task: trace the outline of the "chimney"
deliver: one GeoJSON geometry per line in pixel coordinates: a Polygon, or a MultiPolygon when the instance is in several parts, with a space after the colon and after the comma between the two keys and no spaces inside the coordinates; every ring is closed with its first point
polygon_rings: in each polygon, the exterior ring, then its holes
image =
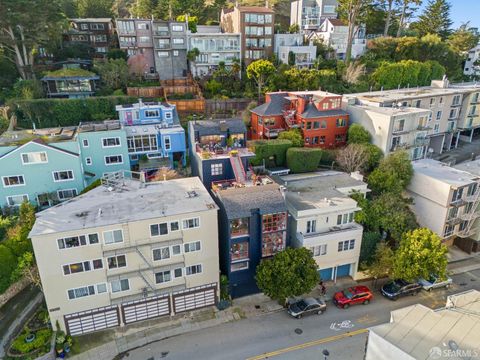
{"type": "Polygon", "coordinates": [[[239,5],[238,1],[235,1],[235,8],[238,8],[239,6],[239,5]]]}
{"type": "Polygon", "coordinates": [[[266,0],[265,5],[266,8],[269,8],[269,4],[268,0],[266,0]]]}

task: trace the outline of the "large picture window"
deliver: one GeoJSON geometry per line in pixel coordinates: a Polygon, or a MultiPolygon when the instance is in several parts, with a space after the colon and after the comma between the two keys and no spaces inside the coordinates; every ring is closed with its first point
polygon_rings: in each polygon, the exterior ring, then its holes
{"type": "Polygon", "coordinates": [[[249,259],[249,243],[247,242],[239,242],[241,243],[236,243],[232,244],[230,251],[231,253],[231,262],[233,262],[241,260],[249,259]]]}
{"type": "Polygon", "coordinates": [[[249,233],[249,229],[248,225],[249,219],[247,216],[246,218],[242,218],[234,219],[230,221],[231,237],[247,236],[249,233]]]}
{"type": "Polygon", "coordinates": [[[262,224],[262,231],[264,232],[268,232],[284,230],[286,229],[286,213],[282,212],[283,213],[269,214],[263,215],[262,224]]]}
{"type": "Polygon", "coordinates": [[[262,239],[262,257],[267,257],[272,256],[281,251],[285,249],[286,232],[275,232],[273,233],[264,233],[262,239]]]}

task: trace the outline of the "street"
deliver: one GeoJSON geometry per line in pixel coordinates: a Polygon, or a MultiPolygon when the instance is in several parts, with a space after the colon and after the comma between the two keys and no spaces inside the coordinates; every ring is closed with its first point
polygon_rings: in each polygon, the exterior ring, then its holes
{"type": "Polygon", "coordinates": [[[160,341],[128,352],[128,359],[138,360],[177,359],[242,359],[255,360],[275,358],[280,359],[323,359],[322,351],[327,349],[330,354],[327,360],[362,360],[364,355],[367,333],[366,328],[390,321],[390,311],[417,303],[433,308],[438,308],[444,306],[447,295],[480,288],[480,269],[452,276],[454,283],[450,289],[438,289],[431,292],[423,291],[416,296],[410,296],[394,301],[386,300],[376,290],[374,300],[369,305],[357,305],[345,310],[336,308],[329,302],[327,311],[321,315],[312,315],[298,320],[290,317],[285,311],[278,312],[225,324],[206,330],[193,332],[160,341]]]}

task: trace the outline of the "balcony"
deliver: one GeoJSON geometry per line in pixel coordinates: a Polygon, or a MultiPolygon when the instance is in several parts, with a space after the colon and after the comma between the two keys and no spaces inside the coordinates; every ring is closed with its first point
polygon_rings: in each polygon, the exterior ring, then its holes
{"type": "Polygon", "coordinates": [[[134,35],[136,34],[136,30],[134,29],[123,29],[117,28],[117,31],[119,36],[126,35],[134,35]]]}
{"type": "Polygon", "coordinates": [[[419,124],[417,128],[417,130],[421,131],[426,130],[431,130],[432,128],[432,127],[426,124],[419,124]]]}
{"type": "Polygon", "coordinates": [[[119,45],[121,48],[124,47],[136,47],[136,42],[132,41],[129,41],[125,42],[120,42],[119,45]]]}
{"type": "Polygon", "coordinates": [[[271,138],[277,138],[280,133],[281,132],[285,130],[282,128],[269,128],[265,126],[264,125],[264,129],[263,133],[264,137],[271,138]]]}
{"type": "Polygon", "coordinates": [[[403,127],[404,128],[394,128],[392,132],[392,133],[396,135],[399,134],[405,134],[410,132],[414,130],[410,129],[407,129],[403,127]]]}
{"type": "Polygon", "coordinates": [[[453,226],[460,224],[463,220],[461,216],[455,215],[457,216],[452,217],[446,221],[447,224],[453,226]]]}
{"type": "Polygon", "coordinates": [[[451,206],[459,207],[464,205],[466,204],[466,200],[462,198],[460,198],[458,199],[453,200],[450,203],[451,206]]]}
{"type": "Polygon", "coordinates": [[[247,148],[243,147],[232,147],[222,146],[219,144],[211,146],[209,145],[203,145],[196,143],[196,153],[199,154],[202,159],[225,158],[229,158],[232,152],[235,151],[239,157],[252,156],[256,155],[247,148]]]}
{"type": "Polygon", "coordinates": [[[344,225],[333,226],[325,230],[320,231],[312,233],[308,233],[298,232],[296,233],[297,239],[303,243],[309,239],[330,235],[344,233],[361,230],[363,229],[362,226],[356,223],[352,223],[344,225]]]}
{"type": "Polygon", "coordinates": [[[162,36],[169,37],[170,35],[169,31],[165,31],[155,30],[154,32],[154,36],[162,36]]]}
{"type": "Polygon", "coordinates": [[[414,146],[413,144],[405,143],[401,143],[393,145],[392,144],[390,151],[392,152],[398,150],[405,150],[410,148],[414,146]]]}
{"type": "Polygon", "coordinates": [[[416,138],[415,141],[415,145],[418,146],[425,146],[429,145],[430,141],[430,139],[429,138],[425,138],[421,137],[423,138],[416,138]]]}

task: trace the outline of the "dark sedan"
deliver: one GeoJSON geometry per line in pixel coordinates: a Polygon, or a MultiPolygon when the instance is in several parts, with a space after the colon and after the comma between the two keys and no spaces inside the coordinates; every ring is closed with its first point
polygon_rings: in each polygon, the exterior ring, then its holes
{"type": "Polygon", "coordinates": [[[406,281],[401,279],[397,279],[386,284],[382,286],[381,291],[382,295],[392,300],[396,300],[400,297],[408,295],[416,295],[422,289],[422,285],[418,283],[410,283],[406,281]]]}
{"type": "Polygon", "coordinates": [[[326,303],[322,300],[311,297],[308,298],[302,299],[290,304],[288,308],[288,313],[292,316],[298,319],[304,315],[311,314],[322,314],[326,309],[326,303]]]}

